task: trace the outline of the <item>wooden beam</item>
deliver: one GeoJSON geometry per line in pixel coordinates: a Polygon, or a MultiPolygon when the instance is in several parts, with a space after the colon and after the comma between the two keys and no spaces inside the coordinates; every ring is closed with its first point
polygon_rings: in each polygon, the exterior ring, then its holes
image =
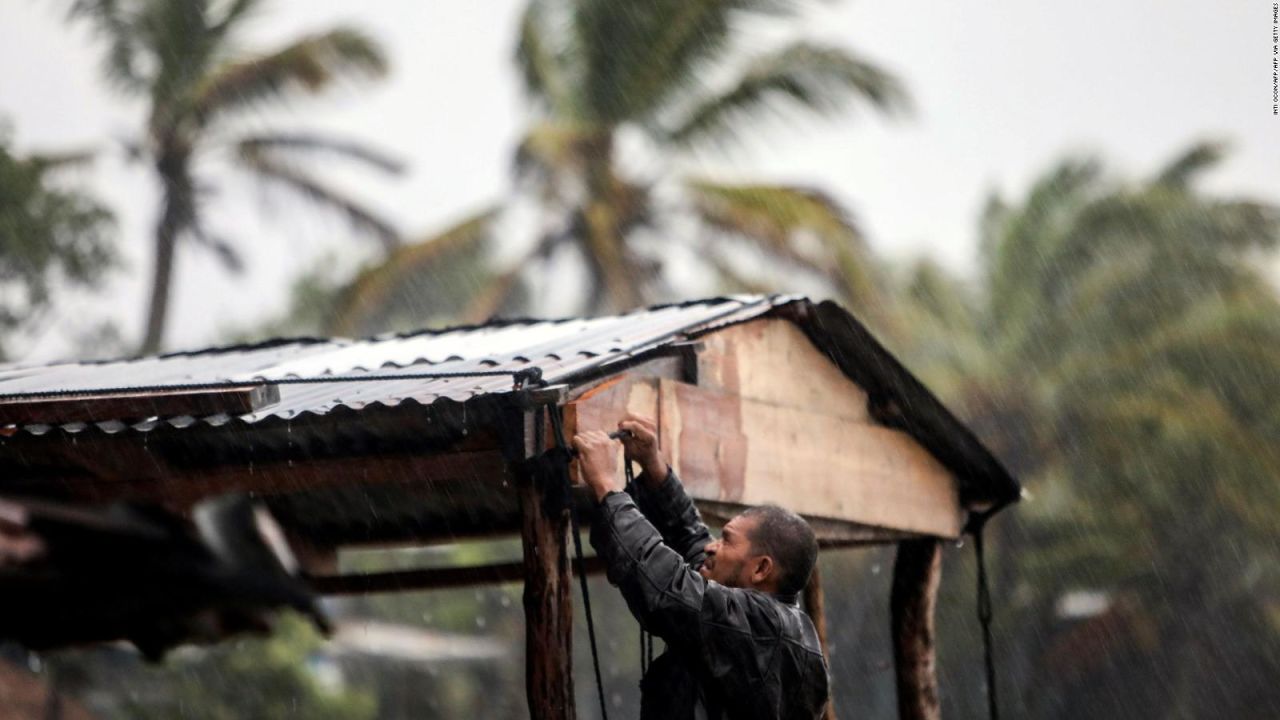
{"type": "Polygon", "coordinates": [[[279,387],[273,384],[243,384],[212,389],[103,393],[88,392],[68,395],[12,397],[0,400],[0,425],[53,424],[115,420],[135,420],[152,417],[205,416],[223,414],[234,416],[248,414],[280,401],[279,387]]]}
{"type": "MultiPolygon", "coordinates": [[[[525,583],[523,597],[526,625],[526,691],[531,720],[569,720],[576,717],[572,671],[572,582],[567,545],[569,509],[547,507],[545,490],[540,478],[527,474],[517,480],[522,522],[523,571],[525,583]]],[[[526,450],[529,456],[540,453],[545,444],[545,430],[542,410],[525,413],[526,450]]]]}
{"type": "Polygon", "coordinates": [[[500,482],[507,477],[508,463],[498,450],[434,455],[388,455],[319,460],[308,462],[281,462],[183,470],[161,466],[155,459],[150,466],[138,466],[136,479],[104,479],[83,476],[63,479],[56,483],[56,490],[72,499],[90,502],[107,502],[117,500],[145,500],[161,502],[172,507],[187,507],[205,497],[232,492],[243,492],[258,495],[281,495],[323,488],[388,483],[419,484],[426,488],[440,483],[482,480],[500,482]]]}
{"type": "Polygon", "coordinates": [[[936,669],[934,613],[941,572],[941,543],[933,539],[920,539],[899,542],[894,568],[891,592],[891,627],[894,651],[897,693],[900,720],[939,720],[941,716],[936,669]]]}
{"type": "MultiPolygon", "coordinates": [[[[318,593],[326,595],[345,595],[417,591],[468,587],[516,582],[525,578],[525,563],[521,561],[473,567],[452,567],[359,574],[314,576],[309,579],[310,584],[318,593]]],[[[588,574],[596,574],[604,571],[604,563],[601,558],[593,556],[584,559],[588,574]]]]}
{"type": "MultiPolygon", "coordinates": [[[[902,540],[925,537],[920,534],[886,528],[865,525],[852,521],[838,520],[802,514],[814,532],[820,548],[824,550],[896,543],[902,540]]],[[[738,503],[727,503],[716,501],[696,499],[695,503],[705,521],[713,525],[722,525],[751,506],[738,503]]]]}
{"type": "MultiPolygon", "coordinates": [[[[812,622],[819,639],[821,648],[830,668],[831,656],[828,641],[824,594],[822,586],[821,573],[816,563],[809,581],[804,590],[804,607],[812,622]]],[[[833,694],[829,689],[827,706],[823,715],[823,720],[836,720],[833,694]]]]}

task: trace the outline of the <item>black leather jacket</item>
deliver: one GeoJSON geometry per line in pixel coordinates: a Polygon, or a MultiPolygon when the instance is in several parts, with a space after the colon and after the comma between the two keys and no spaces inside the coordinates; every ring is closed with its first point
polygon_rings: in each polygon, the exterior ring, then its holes
{"type": "Polygon", "coordinates": [[[655,489],[642,476],[628,493],[610,493],[602,501],[591,531],[591,542],[606,563],[608,580],[618,587],[643,628],[666,641],[667,651],[654,661],[642,681],[641,720],[710,718],[810,720],[821,716],[828,698],[827,667],[812,623],[791,598],[720,585],[699,575],[711,535],[673,472],[655,489]]]}

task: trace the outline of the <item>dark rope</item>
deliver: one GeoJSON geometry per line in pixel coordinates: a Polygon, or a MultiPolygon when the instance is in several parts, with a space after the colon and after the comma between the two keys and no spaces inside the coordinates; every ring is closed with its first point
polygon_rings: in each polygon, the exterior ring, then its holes
{"type": "Polygon", "coordinates": [[[977,561],[977,614],[982,628],[989,717],[993,720],[999,720],[996,679],[991,633],[993,610],[986,567],[983,537],[985,524],[988,516],[981,516],[973,531],[975,550],[977,561]]]}
{"type": "Polygon", "coordinates": [[[564,436],[562,409],[560,406],[551,406],[549,410],[557,448],[563,452],[565,459],[563,478],[572,528],[571,532],[575,550],[575,560],[580,581],[584,609],[601,712],[601,720],[607,720],[608,716],[605,694],[601,671],[586,570],[577,512],[568,483],[570,482],[567,464],[572,455],[564,436]]]}
{"type": "MultiPolygon", "coordinates": [[[[642,677],[646,674],[653,661],[654,647],[653,634],[647,631],[640,624],[640,664],[642,677]]],[[[624,465],[626,481],[626,492],[634,497],[635,480],[631,457],[628,453],[624,458],[624,465]]],[[[611,437],[623,433],[628,431],[619,431],[619,433],[611,433],[611,437]]]]}

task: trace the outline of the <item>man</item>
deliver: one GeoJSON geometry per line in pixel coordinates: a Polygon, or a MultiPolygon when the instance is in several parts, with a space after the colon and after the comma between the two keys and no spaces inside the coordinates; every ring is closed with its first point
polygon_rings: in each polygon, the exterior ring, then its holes
{"type": "Polygon", "coordinates": [[[814,533],[800,516],[772,505],[751,509],[733,518],[723,529],[721,540],[714,540],[661,453],[653,421],[632,415],[618,424],[627,453],[644,470],[628,495],[616,481],[618,446],[604,431],[588,431],[573,437],[583,477],[599,504],[590,540],[606,564],[608,579],[618,587],[643,628],[664,640],[668,650],[653,662],[642,681],[641,719],[813,719],[821,716],[827,702],[828,684],[825,663],[813,625],[796,603],[811,574],[818,553],[814,533]]]}

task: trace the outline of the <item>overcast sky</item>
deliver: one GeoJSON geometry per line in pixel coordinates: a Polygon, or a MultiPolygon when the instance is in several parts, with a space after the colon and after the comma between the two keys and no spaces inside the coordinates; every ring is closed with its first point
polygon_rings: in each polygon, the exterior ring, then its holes
{"type": "MultiPolygon", "coordinates": [[[[826,188],[850,204],[879,252],[898,259],[930,254],[964,273],[973,270],[976,217],[991,190],[1020,197],[1030,180],[1069,152],[1094,152],[1123,174],[1145,174],[1198,138],[1227,139],[1234,151],[1208,184],[1214,190],[1280,198],[1280,119],[1271,115],[1271,0],[1082,0],[1072,3],[859,1],[820,5],[792,30],[757,29],[751,37],[763,45],[789,33],[846,46],[899,74],[917,101],[914,117],[889,122],[864,114],[759,133],[760,142],[732,158],[702,157],[696,170],[747,179],[800,182],[826,188]]],[[[409,236],[421,235],[501,198],[509,187],[509,158],[526,120],[510,60],[520,1],[453,2],[422,0],[276,0],[261,17],[250,43],[265,46],[341,21],[362,26],[386,45],[394,68],[390,79],[363,92],[349,89],[262,119],[263,126],[336,130],[400,153],[410,162],[409,173],[399,181],[342,171],[342,182],[394,219],[409,236]]],[[[85,31],[62,23],[61,0],[0,0],[0,114],[9,118],[19,149],[113,148],[88,179],[119,214],[129,269],[113,284],[110,304],[96,303],[35,344],[27,359],[43,359],[66,350],[61,338],[99,317],[114,316],[131,339],[141,332],[156,188],[143,167],[127,165],[117,143],[140,129],[144,110],[106,91],[97,71],[99,52],[85,31]]],[[[168,345],[181,348],[215,343],[228,328],[280,310],[291,279],[329,249],[343,262],[357,261],[344,225],[282,205],[258,222],[263,203],[257,186],[232,183],[217,201],[214,223],[245,251],[251,270],[238,278],[221,271],[198,249],[186,249],[179,258],[168,345]]]]}

